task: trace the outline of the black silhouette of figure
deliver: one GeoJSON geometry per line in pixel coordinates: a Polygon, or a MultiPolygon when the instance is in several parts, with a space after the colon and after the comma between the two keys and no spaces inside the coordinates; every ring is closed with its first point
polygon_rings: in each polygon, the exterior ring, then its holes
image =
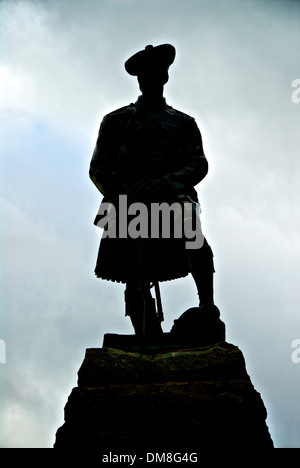
{"type": "MultiPolygon", "coordinates": [[[[194,119],[166,104],[163,94],[164,86],[169,79],[168,70],[175,57],[175,48],[167,43],[154,47],[149,45],[143,50],[132,56],[125,64],[126,71],[131,75],[137,77],[142,96],[136,102],[107,114],[101,124],[97,141],[90,165],[90,177],[104,197],[102,203],[112,202],[118,214],[121,208],[119,195],[127,195],[129,203],[142,202],[149,206],[155,202],[166,202],[170,204],[176,201],[182,204],[187,202],[197,207],[199,203],[195,187],[208,173],[208,163],[203,151],[201,134],[194,119]]],[[[126,303],[126,315],[130,316],[136,335],[156,336],[162,333],[160,322],[163,318],[157,316],[149,285],[154,282],[170,280],[192,274],[196,285],[200,301],[199,310],[214,313],[213,309],[217,309],[214,305],[213,282],[214,267],[212,250],[204,237],[200,247],[196,249],[186,249],[184,239],[136,239],[105,236],[101,239],[95,272],[98,278],[126,283],[125,299],[126,303]]],[[[196,225],[200,226],[200,217],[195,215],[196,225]]],[[[98,214],[95,224],[102,218],[98,214]]]]}

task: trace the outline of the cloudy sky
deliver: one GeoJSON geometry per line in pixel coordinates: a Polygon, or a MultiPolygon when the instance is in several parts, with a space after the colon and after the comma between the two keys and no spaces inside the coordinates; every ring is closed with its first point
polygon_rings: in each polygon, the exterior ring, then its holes
{"type": "MultiPolygon", "coordinates": [[[[1,447],[52,447],[58,427],[63,424],[63,409],[72,388],[77,385],[77,372],[82,362],[86,348],[101,347],[104,333],[133,333],[129,319],[124,317],[123,286],[96,279],[93,274],[99,241],[93,222],[101,197],[88,178],[88,168],[99,125],[105,113],[135,101],[139,93],[136,80],[125,73],[124,60],[148,44],[172,43],[177,53],[164,94],[169,104],[195,117],[203,137],[204,147],[210,166],[209,176],[197,187],[203,210],[202,217],[203,230],[215,253],[215,299],[226,325],[227,341],[240,347],[245,357],[248,372],[257,391],[261,394],[268,412],[267,422],[276,447],[300,447],[299,385],[300,377],[297,349],[292,347],[293,342],[300,339],[299,241],[299,200],[300,94],[291,84],[300,77],[299,1],[230,0],[0,0],[1,55],[0,60],[1,100],[1,296],[0,339],[1,447]]],[[[164,330],[169,331],[176,317],[198,302],[192,278],[188,277],[160,286],[165,314],[164,330]]]]}

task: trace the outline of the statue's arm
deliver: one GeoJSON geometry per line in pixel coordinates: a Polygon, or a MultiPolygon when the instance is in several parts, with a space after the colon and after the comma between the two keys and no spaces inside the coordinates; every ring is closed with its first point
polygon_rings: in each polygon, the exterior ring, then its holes
{"type": "Polygon", "coordinates": [[[164,179],[168,181],[176,190],[180,192],[185,188],[195,186],[204,179],[208,172],[208,162],[204,154],[201,133],[194,119],[190,118],[183,122],[181,127],[179,136],[180,142],[180,146],[182,154],[180,167],[175,171],[164,176],[164,179]]]}
{"type": "Polygon", "coordinates": [[[118,151],[118,145],[116,136],[118,131],[112,116],[106,115],[101,123],[95,148],[92,157],[90,164],[89,175],[92,181],[98,189],[108,200],[113,201],[117,198],[119,194],[126,193],[126,187],[118,178],[116,170],[116,159],[118,151]]]}

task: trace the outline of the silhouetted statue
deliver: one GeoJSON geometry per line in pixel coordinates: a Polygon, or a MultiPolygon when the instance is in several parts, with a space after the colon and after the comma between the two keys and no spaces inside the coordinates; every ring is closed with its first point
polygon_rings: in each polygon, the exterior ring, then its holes
{"type": "MultiPolygon", "coordinates": [[[[142,95],[136,102],[108,114],[103,118],[90,167],[90,177],[104,197],[95,221],[99,225],[105,218],[105,230],[101,240],[95,272],[98,278],[125,283],[126,315],[129,315],[137,335],[155,336],[163,332],[160,323],[163,319],[162,314],[156,312],[150,289],[151,285],[181,277],[191,273],[195,281],[200,300],[199,310],[201,314],[218,314],[218,309],[214,306],[213,287],[214,264],[212,251],[201,231],[199,203],[195,187],[208,173],[208,163],[203,151],[201,134],[193,118],[167,105],[163,95],[163,89],[168,80],[168,69],[176,57],[173,45],[165,44],[156,47],[150,46],[132,56],[125,64],[126,71],[137,78],[142,95]],[[151,227],[157,228],[150,210],[166,203],[174,208],[169,218],[170,222],[181,216],[182,235],[177,237],[172,230],[165,236],[160,225],[159,234],[151,235],[151,227]],[[131,222],[131,233],[124,232],[124,226],[129,227],[131,222]],[[194,246],[190,235],[192,226],[195,244],[194,246]],[[149,209],[147,219],[143,208],[149,209]],[[148,236],[144,233],[148,226],[148,236]]],[[[166,218],[166,210],[161,217],[166,218]]]]}

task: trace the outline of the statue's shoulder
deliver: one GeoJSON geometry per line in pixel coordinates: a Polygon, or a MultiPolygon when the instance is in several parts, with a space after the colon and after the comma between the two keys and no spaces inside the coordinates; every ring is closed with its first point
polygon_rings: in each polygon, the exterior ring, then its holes
{"type": "Polygon", "coordinates": [[[171,115],[173,115],[177,117],[179,119],[184,121],[191,122],[195,120],[194,117],[191,116],[179,110],[174,108],[171,106],[167,105],[166,112],[167,112],[171,115]]]}
{"type": "Polygon", "coordinates": [[[131,103],[130,104],[114,110],[108,113],[105,117],[112,118],[116,118],[128,115],[128,113],[131,113],[136,111],[136,107],[135,104],[131,103]]]}
{"type": "Polygon", "coordinates": [[[135,114],[136,108],[135,104],[129,104],[129,105],[121,107],[110,112],[106,114],[103,118],[102,123],[102,127],[104,126],[107,128],[113,128],[117,126],[126,126],[131,119],[131,116],[135,114]]]}

